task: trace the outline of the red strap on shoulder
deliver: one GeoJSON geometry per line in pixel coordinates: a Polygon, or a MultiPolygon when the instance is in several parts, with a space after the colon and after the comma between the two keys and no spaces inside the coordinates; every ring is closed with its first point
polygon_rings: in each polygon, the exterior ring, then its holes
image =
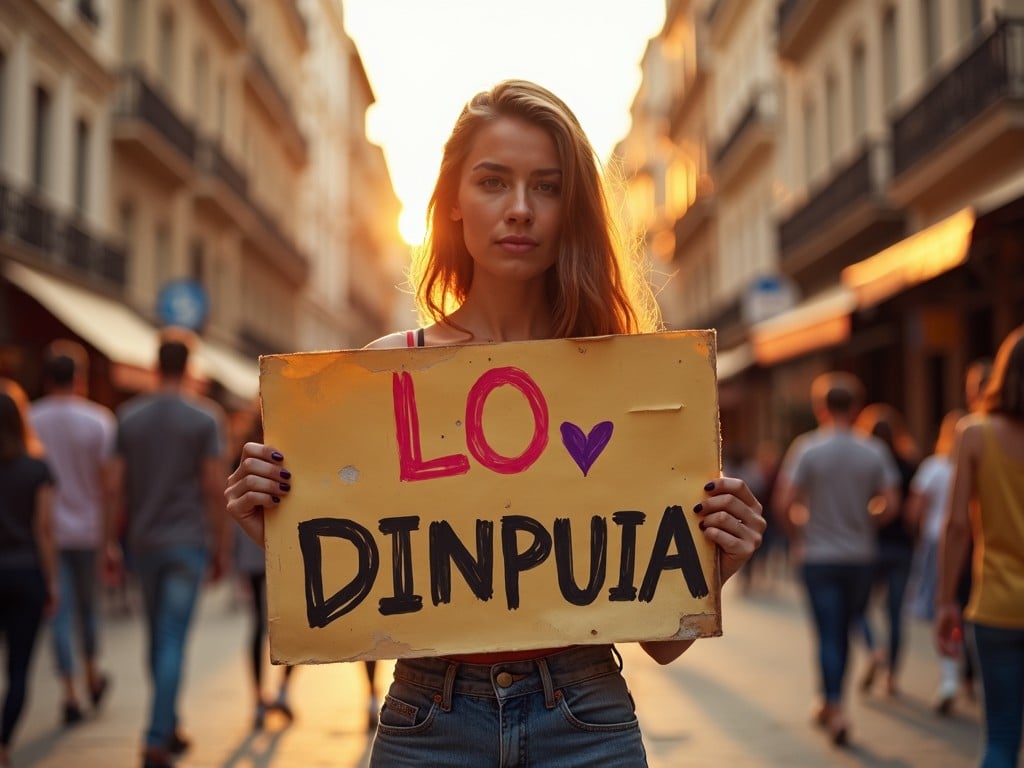
{"type": "Polygon", "coordinates": [[[407,347],[415,347],[416,345],[415,332],[411,330],[406,332],[407,347]]]}

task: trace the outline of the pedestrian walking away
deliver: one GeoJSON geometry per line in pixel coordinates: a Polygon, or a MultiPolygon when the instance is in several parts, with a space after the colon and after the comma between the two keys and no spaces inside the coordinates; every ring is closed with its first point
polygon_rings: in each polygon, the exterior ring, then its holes
{"type": "Polygon", "coordinates": [[[880,440],[859,435],[851,429],[862,400],[863,385],[851,373],[833,372],[821,375],[812,382],[811,401],[819,428],[796,439],[787,451],[777,482],[776,509],[790,536],[792,560],[799,563],[817,640],[821,698],[813,713],[813,722],[825,728],[834,744],[843,746],[850,737],[850,725],[843,707],[843,692],[848,660],[851,630],[864,614],[877,550],[877,526],[885,524],[898,508],[899,473],[891,456],[880,440]],[[876,495],[885,499],[881,513],[873,515],[869,504],[876,495]],[[806,520],[797,526],[793,509],[797,504],[806,509],[806,520]]]}
{"type": "Polygon", "coordinates": [[[904,638],[905,599],[913,562],[913,554],[918,532],[916,526],[907,512],[906,500],[917,464],[917,451],[905,428],[902,416],[893,407],[883,403],[877,403],[866,406],[855,421],[855,429],[863,435],[876,438],[882,442],[898,468],[900,477],[897,509],[887,512],[888,521],[877,529],[878,546],[872,573],[872,591],[869,595],[869,605],[861,620],[864,639],[869,653],[868,663],[860,680],[861,691],[868,692],[884,670],[886,695],[895,696],[899,693],[898,677],[904,638]],[[884,599],[884,614],[887,624],[887,643],[883,646],[879,640],[870,613],[870,603],[873,593],[884,599]]]}
{"type": "Polygon", "coordinates": [[[65,725],[72,725],[83,720],[83,700],[76,687],[75,635],[84,675],[84,700],[98,708],[106,694],[111,680],[99,667],[99,567],[107,538],[104,527],[112,518],[110,484],[116,419],[109,409],[85,398],[88,358],[81,344],[59,339],[48,346],[44,360],[44,375],[49,393],[35,402],[30,412],[32,424],[44,446],[48,462],[57,480],[53,512],[61,599],[51,625],[55,663],[63,684],[64,697],[61,715],[65,725]]]}
{"type": "Polygon", "coordinates": [[[52,611],[57,600],[56,553],[52,527],[53,480],[49,467],[41,457],[41,446],[28,425],[27,399],[19,386],[10,380],[0,380],[0,485],[3,489],[4,503],[0,507],[0,636],[5,640],[6,664],[6,690],[0,715],[0,766],[9,766],[11,742],[28,697],[28,678],[40,628],[45,611],[52,611]]]}
{"type": "MultiPolygon", "coordinates": [[[[224,571],[226,552],[223,500],[225,466],[224,417],[218,406],[187,393],[186,372],[190,349],[189,338],[177,334],[164,337],[158,352],[159,387],[155,393],[137,396],[119,407],[113,487],[122,495],[128,523],[127,540],[135,562],[145,610],[149,647],[148,659],[152,688],[151,707],[144,739],[143,768],[167,768],[174,756],[186,750],[188,742],[181,729],[178,706],[186,642],[200,588],[210,565],[213,579],[224,571]]],[[[108,527],[108,547],[115,548],[114,526],[108,527]]]]}
{"type": "MultiPolygon", "coordinates": [[[[462,111],[445,146],[429,209],[429,237],[413,270],[424,325],[386,336],[368,345],[374,349],[469,344],[621,334],[657,330],[659,323],[649,287],[638,278],[627,253],[619,246],[595,155],[574,114],[558,97],[536,84],[507,80],[473,97],[462,111]]],[[[646,766],[641,732],[616,651],[609,644],[523,651],[514,649],[447,657],[399,660],[382,708],[369,762],[374,767],[461,766],[646,766]]],[[[734,575],[758,547],[765,528],[760,505],[740,479],[710,477],[697,512],[705,538],[720,547],[722,580],[734,575]]],[[[255,541],[262,543],[264,519],[302,477],[292,477],[285,458],[271,445],[248,443],[226,491],[229,512],[255,541]]],[[[677,659],[694,641],[641,642],[641,648],[662,664],[677,659]]]]}

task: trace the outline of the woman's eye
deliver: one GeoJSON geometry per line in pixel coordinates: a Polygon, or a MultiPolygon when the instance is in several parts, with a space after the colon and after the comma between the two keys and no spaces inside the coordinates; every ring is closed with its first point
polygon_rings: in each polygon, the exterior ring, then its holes
{"type": "Polygon", "coordinates": [[[503,185],[501,180],[497,178],[493,177],[488,177],[481,180],[480,183],[481,186],[486,189],[500,189],[503,185]]]}
{"type": "Polygon", "coordinates": [[[536,186],[537,190],[545,194],[558,194],[560,191],[560,187],[557,183],[549,182],[541,182],[536,186]]]}

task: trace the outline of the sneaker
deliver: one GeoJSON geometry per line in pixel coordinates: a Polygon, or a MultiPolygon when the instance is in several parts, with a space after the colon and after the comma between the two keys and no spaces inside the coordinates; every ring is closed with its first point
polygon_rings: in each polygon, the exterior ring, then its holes
{"type": "Polygon", "coordinates": [[[171,754],[167,750],[149,747],[143,752],[143,768],[172,768],[173,764],[171,754]]]}
{"type": "Polygon", "coordinates": [[[956,696],[958,687],[956,681],[944,681],[940,685],[935,697],[934,704],[934,709],[936,713],[942,716],[949,716],[952,712],[953,706],[956,696]]]}
{"type": "Polygon", "coordinates": [[[191,746],[191,742],[180,730],[176,729],[166,742],[166,751],[174,756],[179,756],[188,750],[191,746]]]}
{"type": "Polygon", "coordinates": [[[63,722],[65,726],[71,726],[79,723],[83,720],[84,716],[80,707],[75,703],[65,703],[63,709],[63,722]]]}
{"type": "Polygon", "coordinates": [[[107,674],[102,674],[99,679],[96,687],[90,691],[90,701],[94,709],[98,708],[104,697],[110,685],[111,680],[107,674]]]}

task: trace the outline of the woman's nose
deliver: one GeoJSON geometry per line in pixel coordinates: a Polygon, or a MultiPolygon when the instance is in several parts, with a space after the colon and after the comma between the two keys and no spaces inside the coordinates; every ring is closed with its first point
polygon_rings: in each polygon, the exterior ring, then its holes
{"type": "Polygon", "coordinates": [[[511,194],[508,207],[506,211],[506,220],[523,223],[532,221],[533,216],[532,209],[527,193],[525,189],[514,189],[511,194]]]}

